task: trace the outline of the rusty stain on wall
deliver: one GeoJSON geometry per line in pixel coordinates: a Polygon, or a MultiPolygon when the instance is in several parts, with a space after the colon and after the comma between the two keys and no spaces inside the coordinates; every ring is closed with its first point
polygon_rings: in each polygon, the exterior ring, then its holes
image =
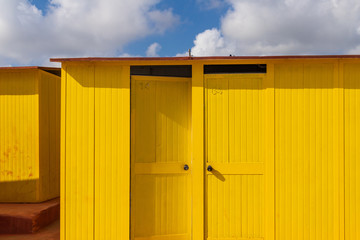
{"type": "Polygon", "coordinates": [[[34,161],[29,161],[31,158],[29,154],[25,155],[23,150],[15,143],[14,145],[7,147],[5,151],[2,152],[2,156],[0,159],[0,180],[3,181],[25,180],[34,179],[33,166],[30,164],[34,161]],[[14,166],[19,166],[15,168],[14,166]]]}

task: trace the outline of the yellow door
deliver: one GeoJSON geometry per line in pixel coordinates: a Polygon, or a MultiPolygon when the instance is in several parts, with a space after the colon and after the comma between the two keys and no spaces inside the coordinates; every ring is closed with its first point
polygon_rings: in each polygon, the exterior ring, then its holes
{"type": "Polygon", "coordinates": [[[274,225],[274,136],[274,98],[273,81],[264,74],[207,74],[205,78],[205,141],[206,145],[205,154],[206,161],[205,168],[206,175],[205,184],[205,235],[208,240],[233,239],[273,239],[274,225]]]}
{"type": "Polygon", "coordinates": [[[158,240],[186,240],[191,239],[191,168],[189,144],[191,123],[190,108],[191,104],[189,91],[192,83],[189,78],[166,77],[132,76],[131,81],[131,239],[143,240],[147,239],[158,240]]]}

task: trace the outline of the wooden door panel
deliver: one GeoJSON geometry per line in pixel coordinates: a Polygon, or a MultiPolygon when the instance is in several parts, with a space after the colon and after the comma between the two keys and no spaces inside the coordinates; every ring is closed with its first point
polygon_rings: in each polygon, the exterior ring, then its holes
{"type": "Polygon", "coordinates": [[[133,76],[131,87],[131,108],[132,122],[131,134],[132,138],[131,175],[131,239],[143,240],[147,239],[156,240],[176,239],[183,240],[191,240],[191,167],[189,151],[190,135],[190,80],[185,78],[133,76]],[[189,170],[184,169],[185,164],[189,166],[189,170]]]}
{"type": "Polygon", "coordinates": [[[266,87],[267,77],[263,74],[210,74],[205,76],[205,117],[206,167],[212,166],[206,172],[205,185],[205,235],[208,240],[233,239],[271,239],[271,237],[266,238],[265,230],[269,225],[265,222],[274,216],[265,210],[265,204],[266,198],[273,198],[274,193],[265,190],[274,182],[266,182],[265,179],[274,175],[267,168],[273,163],[273,157],[268,154],[267,149],[273,146],[273,126],[268,127],[266,121],[274,116],[268,110],[269,98],[271,94],[266,87]]]}

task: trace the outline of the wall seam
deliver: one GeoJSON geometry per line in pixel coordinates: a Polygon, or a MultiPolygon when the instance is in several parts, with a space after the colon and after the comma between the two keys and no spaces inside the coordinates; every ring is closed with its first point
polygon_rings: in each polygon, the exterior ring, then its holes
{"type": "MultiPolygon", "coordinates": [[[[65,123],[64,124],[64,140],[62,141],[64,145],[64,167],[63,172],[64,170],[64,197],[64,207],[63,205],[64,209],[64,239],[66,239],[66,126],[67,126],[66,122],[67,104],[67,65],[64,72],[66,73],[64,78],[65,80],[65,90],[64,97],[65,95],[64,104],[65,105],[64,108],[65,108],[64,119],[65,123]]],[[[61,103],[61,98],[60,101],[61,103]]]]}
{"type": "Polygon", "coordinates": [[[96,106],[96,96],[95,85],[96,79],[95,68],[95,64],[92,65],[93,75],[93,91],[94,95],[93,106],[94,113],[93,111],[94,122],[93,131],[94,129],[93,135],[94,133],[93,152],[93,176],[93,239],[95,239],[95,220],[96,215],[95,206],[95,202],[96,198],[95,197],[96,185],[96,181],[95,177],[96,171],[95,166],[96,168],[96,151],[95,153],[96,145],[96,106]]]}
{"type": "MultiPolygon", "coordinates": [[[[49,178],[48,180],[50,183],[51,169],[51,146],[50,148],[51,140],[51,129],[50,127],[51,117],[50,110],[51,112],[50,103],[50,93],[49,95],[50,89],[50,85],[52,81],[53,80],[49,77],[47,88],[48,93],[47,95],[47,99],[48,105],[47,103],[48,109],[48,130],[48,137],[49,141],[48,146],[48,163],[49,161],[48,174],[49,178]]],[[[50,194],[51,190],[50,189],[50,184],[48,184],[48,189],[47,196],[53,196],[51,195],[50,194]]],[[[41,81],[43,81],[43,77],[44,77],[43,73],[41,74],[42,76],[41,81]]],[[[56,111],[56,106],[54,107],[55,111],[56,111]]]]}
{"type": "Polygon", "coordinates": [[[343,177],[344,175],[343,184],[343,206],[343,218],[344,216],[343,223],[343,239],[345,240],[346,234],[346,216],[345,218],[346,210],[346,168],[346,155],[345,150],[346,146],[345,141],[346,141],[345,134],[345,108],[345,87],[344,68],[344,64],[339,61],[338,65],[339,71],[338,70],[339,80],[342,79],[341,85],[342,83],[343,101],[343,121],[342,119],[343,127],[343,177]],[[343,66],[340,68],[340,64],[343,66]],[[341,73],[340,70],[341,69],[341,73]]]}
{"type": "Polygon", "coordinates": [[[274,212],[273,210],[274,216],[274,234],[273,239],[276,239],[276,108],[276,94],[275,89],[276,91],[275,84],[275,64],[272,64],[272,77],[271,75],[273,86],[273,116],[274,120],[273,125],[273,147],[274,151],[273,158],[273,165],[274,171],[273,173],[274,177],[273,181],[274,193],[274,212]]]}

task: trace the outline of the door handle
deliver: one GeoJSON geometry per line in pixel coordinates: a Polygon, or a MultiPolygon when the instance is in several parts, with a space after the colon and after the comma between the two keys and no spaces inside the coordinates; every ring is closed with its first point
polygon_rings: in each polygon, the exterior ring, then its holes
{"type": "Polygon", "coordinates": [[[186,163],[184,166],[184,170],[186,171],[190,168],[189,167],[186,163]]]}
{"type": "Polygon", "coordinates": [[[211,165],[210,164],[207,168],[207,171],[211,172],[213,169],[211,165]]]}

